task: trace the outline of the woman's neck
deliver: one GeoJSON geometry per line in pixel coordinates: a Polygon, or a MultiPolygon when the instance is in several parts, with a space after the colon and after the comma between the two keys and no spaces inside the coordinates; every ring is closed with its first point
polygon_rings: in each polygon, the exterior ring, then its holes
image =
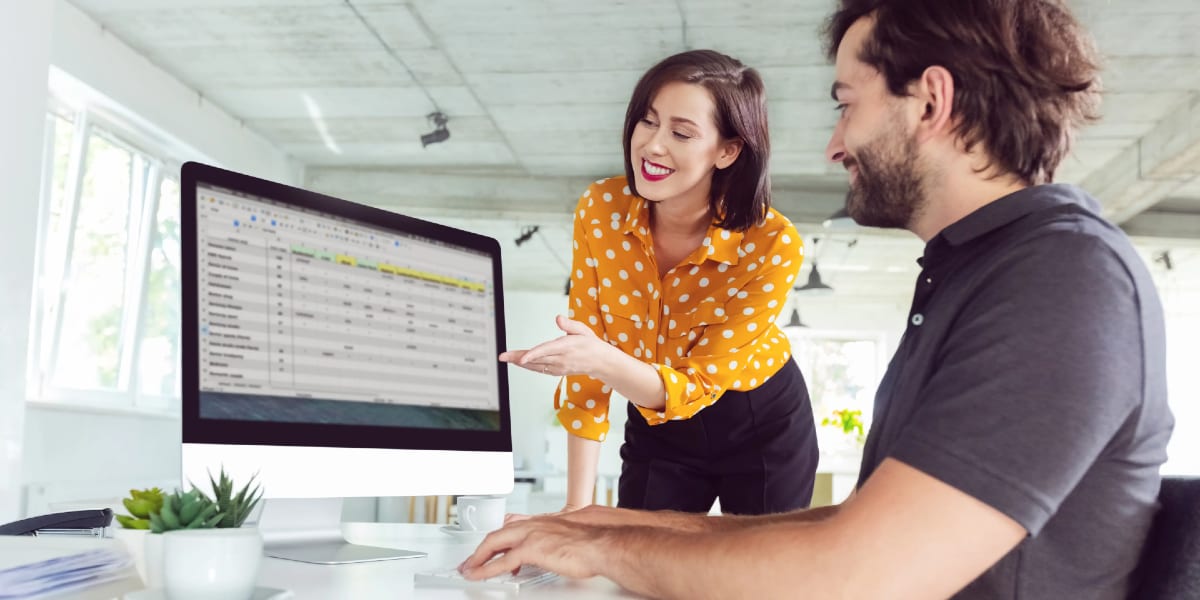
{"type": "Polygon", "coordinates": [[[713,217],[708,197],[708,189],[693,189],[684,195],[651,203],[651,223],[656,236],[679,236],[690,237],[707,231],[713,217]]]}
{"type": "Polygon", "coordinates": [[[712,221],[712,213],[706,196],[701,198],[702,202],[690,201],[679,197],[652,203],[650,212],[655,261],[660,279],[699,247],[712,221]]]}

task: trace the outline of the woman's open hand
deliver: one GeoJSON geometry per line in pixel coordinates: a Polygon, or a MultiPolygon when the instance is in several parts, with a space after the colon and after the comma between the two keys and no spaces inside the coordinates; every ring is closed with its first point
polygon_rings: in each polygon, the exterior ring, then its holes
{"type": "Polygon", "coordinates": [[[595,375],[602,363],[614,352],[621,352],[614,347],[598,338],[592,330],[584,323],[559,315],[556,319],[556,324],[565,335],[538,345],[528,350],[512,350],[500,354],[499,360],[536,372],[555,376],[576,375],[595,375]]]}

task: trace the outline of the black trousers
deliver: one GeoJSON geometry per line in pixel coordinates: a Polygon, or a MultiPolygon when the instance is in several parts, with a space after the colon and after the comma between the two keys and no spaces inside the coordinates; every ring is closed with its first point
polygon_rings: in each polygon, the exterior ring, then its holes
{"type": "Polygon", "coordinates": [[[761,387],[745,392],[727,391],[713,404],[689,419],[650,426],[631,403],[621,452],[623,463],[619,483],[619,507],[648,510],[671,510],[707,513],[718,496],[723,514],[772,514],[810,506],[818,457],[818,447],[810,400],[802,374],[791,359],[761,387]]]}

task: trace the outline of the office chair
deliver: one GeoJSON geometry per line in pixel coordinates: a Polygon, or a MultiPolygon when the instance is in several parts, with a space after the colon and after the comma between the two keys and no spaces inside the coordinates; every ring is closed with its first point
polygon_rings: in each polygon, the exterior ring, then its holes
{"type": "Polygon", "coordinates": [[[1165,477],[1162,481],[1159,497],[1160,507],[1144,545],[1131,598],[1142,600],[1200,598],[1200,478],[1165,477]]]}

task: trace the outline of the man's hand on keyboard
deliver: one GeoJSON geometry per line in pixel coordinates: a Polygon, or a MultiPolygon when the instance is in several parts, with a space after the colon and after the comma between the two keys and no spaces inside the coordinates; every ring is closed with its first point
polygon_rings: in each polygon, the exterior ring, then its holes
{"type": "Polygon", "coordinates": [[[607,532],[605,527],[574,523],[560,517],[541,517],[511,523],[487,536],[474,553],[459,568],[467,579],[483,579],[519,569],[523,564],[534,565],[570,578],[588,578],[598,574],[606,557],[603,548],[607,532]]]}

